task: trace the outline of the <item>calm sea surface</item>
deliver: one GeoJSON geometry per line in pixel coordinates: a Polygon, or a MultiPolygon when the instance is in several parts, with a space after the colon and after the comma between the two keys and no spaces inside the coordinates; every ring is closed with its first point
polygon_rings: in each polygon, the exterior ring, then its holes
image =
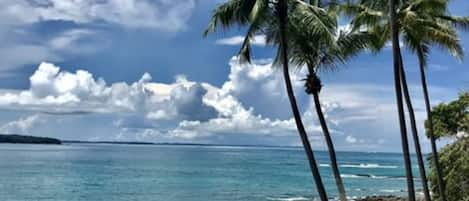
{"type": "MultiPolygon", "coordinates": [[[[303,149],[289,148],[218,147],[187,146],[119,145],[89,145],[83,144],[53,145],[20,145],[0,144],[0,201],[7,201],[260,201],[283,200],[287,201],[304,200],[312,200],[317,194],[314,190],[303,149]]],[[[349,196],[358,196],[378,194],[404,194],[405,184],[402,156],[397,154],[340,152],[338,156],[341,171],[349,196]]],[[[337,195],[330,169],[326,152],[316,152],[324,182],[332,198],[337,195]]],[[[416,179],[416,188],[420,189],[420,182],[416,179]]],[[[416,165],[413,172],[417,173],[416,165]]]]}

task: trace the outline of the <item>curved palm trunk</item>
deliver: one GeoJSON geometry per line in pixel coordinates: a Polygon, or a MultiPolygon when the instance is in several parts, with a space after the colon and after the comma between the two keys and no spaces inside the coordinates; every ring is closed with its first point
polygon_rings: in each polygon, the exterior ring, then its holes
{"type": "Polygon", "coordinates": [[[439,162],[439,158],[437,149],[435,135],[434,137],[433,123],[431,111],[431,106],[429,96],[426,79],[425,72],[424,60],[423,56],[419,55],[419,63],[421,79],[422,87],[424,96],[427,115],[428,127],[428,134],[430,137],[431,144],[432,148],[432,155],[436,171],[437,182],[440,195],[441,201],[446,201],[445,187],[445,183],[444,183],[442,170],[439,162]]]}
{"type": "Polygon", "coordinates": [[[331,135],[330,134],[325,117],[321,107],[321,104],[319,96],[322,86],[321,82],[315,71],[314,66],[308,65],[309,74],[305,80],[306,93],[313,95],[313,97],[315,108],[325,139],[328,148],[329,156],[331,163],[332,171],[335,178],[336,184],[338,190],[339,196],[339,201],[345,201],[347,200],[346,196],[346,192],[344,186],[337,163],[336,153],[335,150],[331,135]]]}
{"type": "Polygon", "coordinates": [[[402,87],[400,81],[400,72],[399,55],[401,51],[399,45],[399,35],[397,21],[396,10],[397,0],[390,0],[390,15],[391,19],[392,41],[393,54],[394,68],[393,66],[394,74],[394,81],[397,107],[400,127],[401,139],[403,154],[404,161],[406,172],[407,183],[408,191],[408,197],[409,201],[415,201],[415,194],[411,164],[408,143],[406,125],[404,113],[403,103],[402,96],[402,87]]]}
{"type": "Polygon", "coordinates": [[[286,0],[279,0],[277,4],[277,8],[278,16],[280,24],[280,37],[281,53],[283,56],[282,62],[283,64],[283,73],[285,81],[287,92],[298,131],[309,162],[310,167],[321,201],[327,201],[328,199],[319,171],[306,131],[302,122],[301,117],[296,101],[289,73],[288,61],[286,36],[285,34],[287,18],[287,4],[286,0]]]}
{"type": "MultiPolygon", "coordinates": [[[[313,94],[314,101],[317,115],[325,138],[328,149],[329,155],[331,162],[331,166],[333,174],[335,178],[337,188],[339,195],[339,201],[347,201],[346,192],[340,173],[337,162],[336,154],[335,149],[325,118],[322,110],[320,101],[319,96],[319,91],[315,91],[313,94]]],[[[310,0],[309,4],[315,5],[321,7],[321,0],[310,0]]],[[[309,74],[315,74],[313,66],[308,66],[309,74]]]]}
{"type": "Polygon", "coordinates": [[[321,127],[323,131],[328,149],[329,155],[330,157],[332,170],[334,175],[337,187],[339,193],[339,197],[340,201],[346,201],[346,192],[344,186],[337,163],[336,155],[334,146],[332,140],[321,106],[318,92],[313,93],[313,94],[316,111],[320,122],[321,127]]]}
{"type": "Polygon", "coordinates": [[[410,121],[411,125],[412,133],[414,139],[414,143],[419,169],[420,176],[422,181],[422,185],[424,196],[424,200],[427,201],[431,200],[428,187],[428,180],[426,174],[425,166],[424,161],[422,156],[421,147],[419,140],[418,131],[415,116],[414,109],[412,103],[411,98],[407,84],[406,75],[403,62],[402,54],[399,54],[400,71],[401,81],[403,89],[404,97],[407,107],[410,121]]]}

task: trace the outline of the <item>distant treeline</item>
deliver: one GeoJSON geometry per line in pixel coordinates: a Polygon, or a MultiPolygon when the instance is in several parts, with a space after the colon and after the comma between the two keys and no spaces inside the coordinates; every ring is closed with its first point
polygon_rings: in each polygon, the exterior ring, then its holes
{"type": "Polygon", "coordinates": [[[61,141],[57,139],[53,138],[41,137],[30,136],[18,135],[4,135],[0,134],[0,143],[11,143],[30,144],[61,144],[61,141]]]}
{"type": "Polygon", "coordinates": [[[121,144],[138,145],[156,145],[156,143],[146,142],[141,142],[123,141],[90,141],[72,140],[64,140],[63,143],[76,144],[121,144]]]}

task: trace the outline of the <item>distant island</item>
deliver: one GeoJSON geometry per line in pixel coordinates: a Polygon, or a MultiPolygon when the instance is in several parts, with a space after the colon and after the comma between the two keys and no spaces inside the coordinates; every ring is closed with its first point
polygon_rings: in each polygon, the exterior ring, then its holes
{"type": "Polygon", "coordinates": [[[73,140],[64,140],[61,142],[68,144],[120,144],[137,145],[157,145],[156,143],[148,142],[144,142],[126,141],[91,141],[73,140]]]}
{"type": "Polygon", "coordinates": [[[7,143],[26,144],[62,144],[62,143],[59,139],[44,137],[27,136],[23,135],[15,135],[17,134],[11,135],[6,135],[0,134],[0,143],[7,143]]]}

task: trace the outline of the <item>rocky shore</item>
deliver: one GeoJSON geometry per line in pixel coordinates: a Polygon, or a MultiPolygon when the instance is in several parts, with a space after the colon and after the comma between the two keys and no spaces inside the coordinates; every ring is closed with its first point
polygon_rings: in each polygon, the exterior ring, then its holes
{"type": "MultiPolygon", "coordinates": [[[[357,199],[354,201],[407,201],[408,199],[406,198],[394,196],[369,196],[369,197],[357,199]]],[[[423,199],[417,198],[417,201],[423,201],[423,199]]]]}

